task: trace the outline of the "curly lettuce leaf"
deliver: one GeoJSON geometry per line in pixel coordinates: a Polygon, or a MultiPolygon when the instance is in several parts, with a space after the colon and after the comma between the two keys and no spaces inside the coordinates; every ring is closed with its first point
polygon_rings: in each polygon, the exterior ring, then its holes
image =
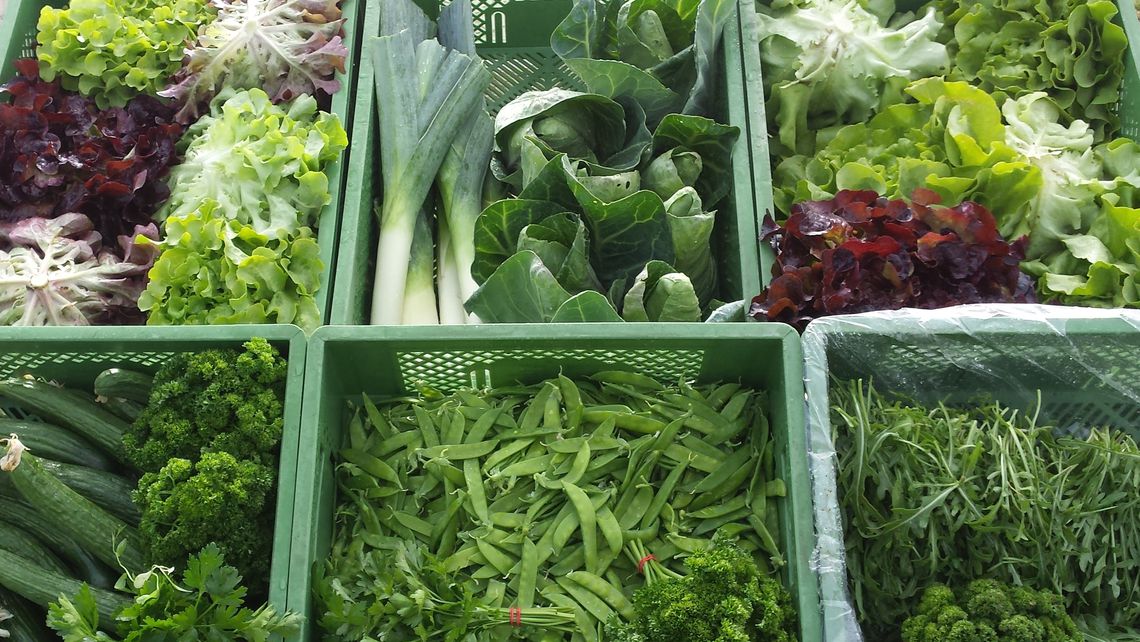
{"type": "Polygon", "coordinates": [[[345,60],[348,53],[341,36],[343,21],[338,0],[213,0],[219,15],[200,31],[197,41],[188,51],[185,63],[162,95],[173,98],[184,106],[178,114],[185,122],[196,118],[201,105],[208,102],[219,89],[226,87],[237,89],[261,88],[276,102],[288,101],[300,95],[312,95],[320,91],[330,95],[341,89],[335,73],[345,73],[345,60]]]}
{"type": "Polygon", "coordinates": [[[1128,45],[1124,29],[1113,21],[1119,11],[1112,0],[1067,0],[1029,5],[1015,0],[939,0],[938,5],[946,16],[947,38],[955,61],[951,79],[968,81],[993,94],[998,102],[1039,91],[1047,92],[1059,105],[1068,121],[1082,120],[1090,124],[1098,142],[1111,138],[1119,127],[1119,117],[1113,112],[1119,99],[1124,70],[1124,53],[1128,45]]]}
{"type": "Polygon", "coordinates": [[[767,115],[777,134],[774,147],[777,155],[809,154],[833,136],[837,127],[864,121],[888,105],[904,101],[903,90],[910,81],[947,72],[950,61],[946,47],[935,39],[942,26],[932,7],[920,18],[898,28],[888,27],[856,0],[787,0],[765,7],[759,4],[760,52],[764,67],[767,115]]]}
{"type": "MultiPolygon", "coordinates": [[[[0,224],[0,326],[86,325],[120,323],[141,323],[142,319],[137,302],[145,286],[147,272],[154,262],[155,252],[146,245],[139,246],[131,235],[118,237],[119,248],[105,247],[91,220],[82,214],[70,213],[52,219],[30,218],[13,223],[0,224]]],[[[151,224],[134,228],[139,240],[154,241],[158,236],[156,227],[151,224]]]]}
{"type": "Polygon", "coordinates": [[[933,190],[945,204],[971,200],[986,206],[1000,218],[1024,210],[1041,189],[1041,172],[1007,144],[1000,109],[988,93],[962,82],[947,82],[935,77],[913,82],[906,90],[917,102],[890,106],[867,122],[846,127],[813,157],[795,156],[780,163],[775,171],[776,203],[781,212],[789,213],[794,202],[829,199],[842,190],[872,190],[888,198],[909,198],[919,187],[933,190]]]}
{"type": "Polygon", "coordinates": [[[14,221],[34,217],[50,218],[76,212],[88,216],[101,236],[111,239],[131,234],[137,225],[149,225],[154,212],[170,195],[163,179],[169,167],[177,161],[176,144],[184,129],[173,120],[174,109],[153,96],[135,96],[123,107],[99,109],[93,100],[62,89],[58,81],[48,82],[39,77],[39,67],[34,59],[15,60],[16,76],[3,85],[2,92],[10,96],[10,102],[0,101],[0,221],[14,221]]]}
{"type": "Polygon", "coordinates": [[[202,118],[189,129],[183,141],[189,141],[183,162],[170,172],[171,198],[156,215],[157,220],[190,215],[207,202],[214,202],[213,215],[248,225],[257,234],[279,239],[290,238],[303,228],[315,226],[320,210],[331,199],[327,168],[347,145],[347,135],[336,116],[318,111],[316,99],[305,94],[286,105],[274,105],[266,93],[259,89],[240,91],[226,89],[217,95],[210,115],[202,118]]]}
{"type": "Polygon", "coordinates": [[[40,61],[43,78],[49,82],[58,77],[65,88],[92,97],[101,109],[123,106],[138,93],[156,94],[179,68],[183,60],[185,44],[193,38],[199,26],[212,18],[214,11],[207,0],[71,0],[65,8],[43,7],[38,24],[36,55],[40,61]]]}
{"type": "Polygon", "coordinates": [[[315,298],[323,269],[316,241],[308,228],[302,228],[289,238],[282,239],[260,234],[252,227],[217,214],[220,206],[212,201],[205,201],[196,212],[168,217],[164,225],[165,240],[156,245],[163,251],[149,274],[149,283],[139,299],[139,308],[149,312],[148,325],[293,323],[311,332],[320,324],[315,298]]]}

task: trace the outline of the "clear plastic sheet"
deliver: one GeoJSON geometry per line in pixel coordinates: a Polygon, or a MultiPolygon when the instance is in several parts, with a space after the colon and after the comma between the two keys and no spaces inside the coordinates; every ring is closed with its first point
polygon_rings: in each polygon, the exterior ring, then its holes
{"type": "Polygon", "coordinates": [[[1047,306],[978,304],[935,310],[888,311],[830,317],[811,322],[803,336],[809,453],[817,543],[812,563],[819,576],[826,642],[859,642],[863,640],[847,585],[843,523],[836,486],[836,451],[832,440],[828,392],[831,376],[845,380],[872,378],[878,390],[905,394],[927,404],[942,401],[963,404],[981,398],[997,400],[1015,407],[1032,408],[1040,397],[1042,419],[1073,435],[1102,424],[1127,429],[1140,437],[1140,311],[1047,306]]]}

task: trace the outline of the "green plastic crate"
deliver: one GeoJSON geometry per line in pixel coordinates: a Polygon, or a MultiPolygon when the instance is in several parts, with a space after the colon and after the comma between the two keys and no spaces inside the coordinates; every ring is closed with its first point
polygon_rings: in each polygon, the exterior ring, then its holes
{"type": "Polygon", "coordinates": [[[307,616],[310,625],[302,639],[307,642],[320,639],[313,624],[312,568],[328,556],[335,502],[333,453],[341,447],[348,400],[362,395],[397,395],[411,389],[417,380],[448,391],[461,386],[484,386],[537,381],[564,373],[571,377],[609,369],[635,370],[672,383],[686,376],[703,381],[731,380],[769,391],[779,475],[788,483],[789,495],[780,502],[781,538],[788,550],[784,578],[802,615],[803,642],[821,642],[816,580],[808,561],[813,547],[800,373],[802,357],[798,335],[788,326],[773,324],[730,324],[714,327],[697,324],[659,324],[650,329],[632,324],[581,324],[570,326],[515,325],[439,327],[322,327],[311,339],[304,405],[305,414],[296,479],[297,492],[288,607],[307,616]]]}
{"type": "MultiPolygon", "coordinates": [[[[358,27],[363,16],[364,0],[342,0],[341,5],[344,17],[344,45],[350,51],[345,64],[346,72],[337,74],[342,87],[331,99],[331,113],[337,115],[349,135],[349,146],[338,159],[332,162],[327,170],[331,199],[319,214],[317,236],[321,261],[325,266],[316,302],[323,323],[327,323],[334,284],[333,279],[340,226],[340,216],[344,197],[345,167],[348,155],[353,147],[351,129],[354,103],[352,99],[356,78],[356,62],[360,49],[358,27]]],[[[37,24],[41,10],[44,6],[62,7],[67,5],[67,0],[9,0],[0,25],[0,84],[15,75],[14,60],[35,56],[37,24]]]]}
{"type": "MultiPolygon", "coordinates": [[[[285,325],[236,325],[208,327],[116,327],[72,328],[59,327],[0,328],[0,378],[30,374],[84,390],[90,390],[96,376],[105,369],[113,367],[128,368],[153,373],[174,354],[218,348],[237,348],[253,337],[266,338],[288,360],[283,435],[280,451],[279,475],[269,593],[269,601],[279,609],[285,608],[290,572],[295,488],[291,484],[297,461],[306,350],[305,335],[298,327],[285,325]]],[[[0,409],[26,416],[17,406],[0,397],[0,409]]]]}
{"type": "MultiPolygon", "coordinates": [[[[1038,390],[1042,390],[1041,422],[1075,434],[1091,426],[1110,425],[1126,429],[1140,439],[1140,313],[1009,305],[1005,306],[965,306],[942,312],[908,310],[898,314],[880,313],[831,317],[812,322],[803,336],[809,432],[818,538],[821,524],[832,532],[842,528],[832,454],[829,391],[832,376],[844,381],[873,379],[877,390],[904,394],[927,404],[943,401],[966,406],[979,399],[995,400],[1020,409],[1036,408],[1038,390]]],[[[846,570],[824,562],[819,575],[825,639],[829,642],[854,642],[854,616],[848,611],[846,570]]],[[[842,538],[822,537],[818,543],[821,560],[835,560],[844,553],[842,538]]]]}
{"type": "MultiPolygon", "coordinates": [[[[720,300],[752,298],[760,289],[754,153],[746,141],[767,136],[753,132],[750,98],[762,100],[762,87],[745,74],[745,59],[759,56],[758,50],[741,50],[741,22],[735,13],[725,30],[718,70],[720,109],[716,119],[739,127],[742,135],[733,155],[733,190],[720,207],[712,244],[719,268],[720,300]]],[[[581,90],[581,84],[549,48],[549,36],[573,6],[571,0],[473,0],[475,35],[478,51],[494,77],[485,96],[492,114],[523,92],[558,87],[581,90]]],[[[330,324],[366,324],[369,320],[378,228],[373,206],[381,190],[378,136],[373,71],[365,42],[357,82],[353,128],[358,144],[347,171],[346,193],[330,324]]],[[[361,41],[379,33],[379,1],[367,0],[361,41]]],[[[432,0],[421,0],[420,4],[436,7],[432,0]]],[[[742,7],[753,0],[739,0],[742,7]]]]}
{"type": "MultiPolygon", "coordinates": [[[[759,52],[759,23],[756,17],[755,1],[742,0],[741,22],[744,71],[748,113],[747,120],[752,131],[751,149],[757,221],[750,227],[758,232],[765,216],[769,214],[775,216],[772,171],[766,126],[767,121],[764,102],[763,77],[759,52]]],[[[1140,21],[1131,0],[1117,0],[1120,11],[1118,18],[1124,29],[1130,44],[1125,56],[1126,66],[1118,112],[1121,118],[1121,135],[1140,141],[1140,21]]],[[[761,243],[756,239],[759,246],[758,252],[761,284],[766,287],[772,278],[771,269],[774,262],[774,253],[766,243],[761,243]]],[[[899,10],[911,10],[926,4],[924,0],[899,0],[899,10]]]]}

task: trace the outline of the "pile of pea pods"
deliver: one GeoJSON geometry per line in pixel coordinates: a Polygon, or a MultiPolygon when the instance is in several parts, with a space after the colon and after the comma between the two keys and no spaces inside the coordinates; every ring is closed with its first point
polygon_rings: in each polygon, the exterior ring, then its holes
{"type": "MultiPolygon", "coordinates": [[[[786,494],[785,483],[776,477],[766,393],[731,383],[665,385],[650,377],[630,372],[602,372],[578,381],[562,376],[533,385],[442,393],[428,388],[402,399],[356,400],[337,467],[338,505],[332,553],[322,574],[346,586],[360,566],[396,564],[392,542],[412,543],[445,567],[434,572],[459,576],[484,607],[503,608],[508,617],[547,618],[554,628],[564,615],[588,641],[613,615],[629,616],[631,594],[644,583],[647,560],[682,573],[684,555],[707,548],[716,532],[733,537],[773,572],[784,563],[779,540],[777,500],[786,494]]],[[[399,562],[401,573],[417,573],[418,562],[399,562]]]]}

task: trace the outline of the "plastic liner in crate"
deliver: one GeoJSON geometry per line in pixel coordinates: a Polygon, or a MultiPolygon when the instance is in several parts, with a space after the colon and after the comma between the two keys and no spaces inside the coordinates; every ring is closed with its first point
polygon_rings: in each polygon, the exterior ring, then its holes
{"type": "MultiPolygon", "coordinates": [[[[712,244],[719,280],[717,298],[727,301],[752,298],[761,288],[758,231],[757,194],[767,192],[766,206],[772,201],[770,181],[760,186],[768,166],[766,142],[759,147],[754,141],[767,141],[766,125],[763,116],[763,89],[758,73],[760,52],[755,48],[742,50],[742,15],[752,11],[751,0],[741,0],[725,28],[718,63],[716,121],[740,127],[741,133],[732,155],[732,187],[726,200],[719,204],[712,244]],[[757,147],[765,153],[756,156],[757,147]]],[[[367,37],[379,33],[379,3],[368,2],[361,30],[362,49],[354,103],[352,130],[354,155],[348,169],[330,324],[368,324],[375,267],[379,224],[373,209],[382,188],[373,68],[368,52],[367,37]]],[[[583,90],[582,84],[550,49],[550,36],[572,7],[572,0],[472,0],[477,51],[493,77],[485,96],[492,115],[511,100],[527,91],[560,88],[583,90]]],[[[436,0],[416,0],[420,6],[433,7],[436,0]]]]}
{"type": "MultiPolygon", "coordinates": [[[[293,524],[294,488],[291,483],[297,458],[306,356],[305,335],[298,327],[284,325],[236,325],[207,327],[98,327],[70,328],[58,327],[0,328],[0,379],[28,374],[82,390],[90,390],[97,375],[107,368],[132,369],[152,374],[174,354],[225,348],[240,349],[244,343],[255,337],[267,339],[288,362],[284,409],[284,425],[280,453],[269,592],[269,602],[280,610],[285,607],[287,587],[289,582],[293,524]]],[[[0,396],[0,410],[22,417],[27,415],[16,405],[0,396]]]]}
{"type": "Polygon", "coordinates": [[[773,324],[655,324],[652,328],[630,324],[579,324],[568,326],[514,325],[442,327],[323,327],[311,337],[305,398],[305,419],[295,484],[297,491],[288,608],[304,614],[309,622],[303,641],[321,639],[315,623],[312,570],[330,554],[336,497],[333,454],[342,447],[349,402],[363,394],[392,397],[414,389],[417,381],[441,390],[538,382],[562,373],[569,377],[584,376],[603,370],[632,370],[672,384],[684,378],[699,382],[734,381],[767,391],[778,473],[788,486],[787,496],[778,501],[780,539],[786,551],[782,580],[791,592],[801,618],[802,642],[820,642],[818,591],[808,560],[812,552],[811,521],[803,412],[800,337],[788,326],[773,324]]]}
{"type": "MultiPolygon", "coordinates": [[[[333,290],[333,278],[341,224],[340,220],[344,196],[345,168],[349,154],[354,147],[363,148],[363,143],[355,142],[351,129],[354,90],[357,76],[357,58],[360,52],[359,31],[364,12],[365,0],[339,0],[345,21],[343,39],[349,52],[345,62],[345,72],[335,74],[342,87],[331,98],[330,112],[336,115],[349,136],[349,146],[326,170],[331,198],[319,214],[316,235],[323,269],[319,288],[316,294],[316,303],[322,323],[328,323],[333,290]]],[[[14,60],[35,57],[37,26],[41,10],[44,6],[61,7],[67,6],[67,0],[8,0],[8,5],[0,21],[0,83],[7,82],[15,73],[14,60]]]]}
{"type": "Polygon", "coordinates": [[[977,304],[930,311],[912,309],[830,317],[812,322],[803,336],[805,359],[809,455],[812,478],[817,548],[813,562],[819,575],[824,637],[828,642],[856,642],[864,640],[849,589],[846,563],[843,515],[839,505],[837,482],[838,454],[832,438],[829,386],[869,378],[879,392],[900,394],[924,404],[969,405],[985,398],[1024,411],[1041,407],[1038,422],[1078,436],[1092,427],[1113,426],[1140,438],[1140,312],[1046,306],[977,304]]]}

